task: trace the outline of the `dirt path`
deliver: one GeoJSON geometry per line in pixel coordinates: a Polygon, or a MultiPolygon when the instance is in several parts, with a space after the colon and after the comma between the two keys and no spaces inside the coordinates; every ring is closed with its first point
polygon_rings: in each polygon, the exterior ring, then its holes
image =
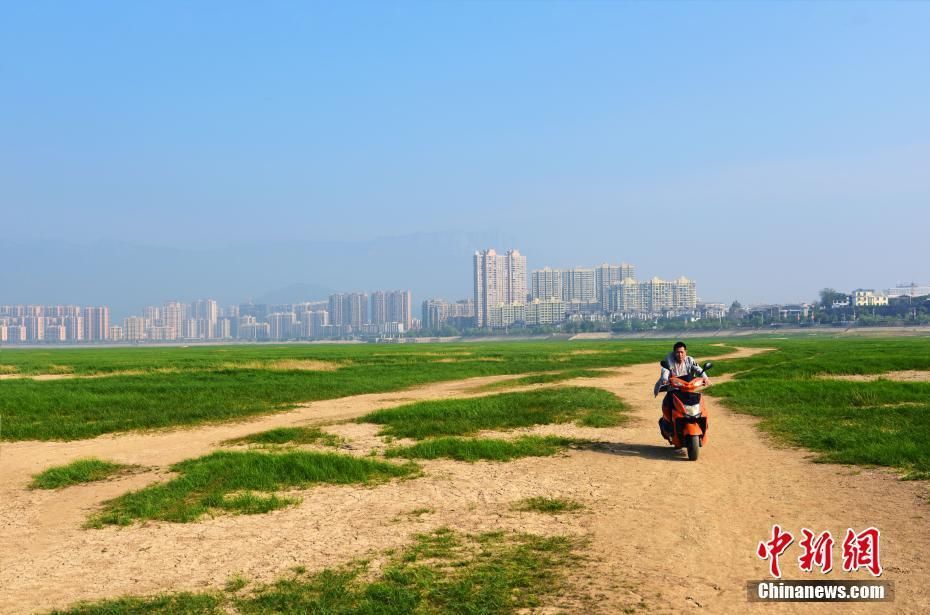
{"type": "MultiPolygon", "coordinates": [[[[258,581],[272,580],[297,564],[315,570],[408,542],[411,534],[444,526],[464,531],[496,529],[591,536],[592,561],[575,575],[578,592],[599,596],[597,610],[614,613],[638,604],[651,613],[704,607],[710,612],[742,612],[752,607],[780,613],[802,610],[788,605],[747,605],[744,583],[765,578],[766,565],[754,555],[756,544],[767,537],[774,522],[798,535],[801,527],[831,531],[840,543],[847,526],[860,530],[873,525],[882,531],[883,579],[896,582],[897,600],[893,604],[865,605],[861,612],[930,612],[930,526],[925,484],[901,482],[887,473],[811,463],[804,452],[777,448],[759,438],[752,418],[730,413],[712,401],[711,439],[697,463],[689,463],[658,439],[658,404],[651,392],[658,368],[648,365],[614,370],[609,378],[575,380],[612,390],[633,406],[634,421],[621,429],[585,429],[568,425],[540,427],[532,432],[569,434],[603,441],[603,446],[554,458],[532,458],[504,464],[424,461],[425,477],[370,487],[320,487],[301,493],[302,504],[266,515],[217,517],[193,524],[152,523],[134,527],[83,531],[79,524],[105,499],[165,477],[168,464],[209,452],[222,440],[278,426],[337,421],[417,399],[456,397],[499,377],[436,384],[408,391],[315,402],[294,410],[241,423],[155,433],[106,436],[80,442],[3,444],[0,460],[0,613],[19,613],[64,606],[80,599],[221,586],[233,573],[258,581]],[[159,469],[109,482],[54,491],[26,491],[30,474],[87,454],[159,469]],[[509,510],[518,499],[538,495],[568,497],[585,503],[586,514],[548,516],[509,510]]],[[[359,453],[379,443],[371,426],[348,424],[328,428],[349,437],[359,453]]],[[[796,544],[782,559],[785,578],[798,578],[796,544]]],[[[839,612],[839,605],[805,604],[803,611],[839,612]]],[[[828,579],[867,578],[833,571],[828,579]]],[[[579,603],[569,594],[561,604],[568,609],[579,603]]]]}
{"type": "Polygon", "coordinates": [[[695,464],[660,443],[657,432],[658,405],[650,390],[656,376],[653,367],[636,367],[606,386],[632,404],[641,423],[620,433],[611,449],[588,460],[590,475],[615,477],[600,484],[603,504],[596,509],[591,529],[603,576],[623,580],[648,606],[649,612],[674,612],[703,606],[709,612],[863,612],[930,613],[930,516],[926,483],[903,482],[887,472],[811,462],[806,452],[776,447],[758,434],[753,417],[731,413],[712,400],[711,440],[695,464]],[[869,573],[843,574],[840,547],[847,527],[860,531],[872,526],[882,530],[881,557],[885,570],[881,580],[894,581],[897,595],[894,603],[860,605],[811,603],[797,605],[747,604],[745,582],[765,579],[768,566],[754,555],[759,540],[768,540],[775,522],[798,537],[781,561],[784,578],[823,580],[868,580],[869,573]],[[819,532],[830,529],[836,541],[833,573],[803,576],[797,565],[801,527],[819,532]]]}

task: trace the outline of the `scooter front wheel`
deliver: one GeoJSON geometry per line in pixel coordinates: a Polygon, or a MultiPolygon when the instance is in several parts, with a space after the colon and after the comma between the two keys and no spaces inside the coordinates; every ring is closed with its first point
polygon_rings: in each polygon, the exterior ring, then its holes
{"type": "Polygon", "coordinates": [[[688,459],[695,462],[698,458],[700,449],[700,435],[691,435],[686,437],[686,444],[688,459]]]}

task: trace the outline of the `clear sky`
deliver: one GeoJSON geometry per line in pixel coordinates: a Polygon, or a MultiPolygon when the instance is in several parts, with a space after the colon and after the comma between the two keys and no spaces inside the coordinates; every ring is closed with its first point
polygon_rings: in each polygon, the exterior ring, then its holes
{"type": "MultiPolygon", "coordinates": [[[[927,252],[930,206],[930,3],[802,2],[167,2],[29,2],[0,4],[0,242],[117,240],[182,249],[264,242],[361,240],[437,232],[504,233],[528,256],[529,268],[629,261],[642,277],[692,277],[705,300],[778,301],[813,300],[819,288],[887,287],[899,281],[930,283],[927,252]]],[[[308,263],[304,282],[313,283],[315,263],[308,263]]]]}

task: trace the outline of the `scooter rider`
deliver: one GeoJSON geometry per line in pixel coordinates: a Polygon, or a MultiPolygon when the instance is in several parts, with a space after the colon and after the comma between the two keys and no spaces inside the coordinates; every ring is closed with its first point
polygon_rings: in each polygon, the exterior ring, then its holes
{"type": "MultiPolygon", "coordinates": [[[[654,395],[657,396],[663,386],[668,384],[670,376],[680,377],[690,375],[703,378],[702,384],[706,386],[709,381],[704,371],[691,356],[687,356],[687,348],[685,342],[679,341],[674,344],[672,352],[664,358],[670,368],[663,367],[659,379],[654,386],[654,395]]],[[[670,417],[672,408],[671,391],[668,391],[663,401],[663,417],[658,421],[663,437],[668,438],[671,433],[671,426],[664,417],[666,411],[670,417]]]]}

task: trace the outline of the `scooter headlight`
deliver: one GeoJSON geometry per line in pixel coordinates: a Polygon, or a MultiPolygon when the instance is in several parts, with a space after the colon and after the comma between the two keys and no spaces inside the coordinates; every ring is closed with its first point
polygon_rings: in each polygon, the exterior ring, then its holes
{"type": "Polygon", "coordinates": [[[689,417],[697,417],[701,415],[701,407],[699,403],[694,405],[684,405],[684,411],[685,415],[689,417]]]}

